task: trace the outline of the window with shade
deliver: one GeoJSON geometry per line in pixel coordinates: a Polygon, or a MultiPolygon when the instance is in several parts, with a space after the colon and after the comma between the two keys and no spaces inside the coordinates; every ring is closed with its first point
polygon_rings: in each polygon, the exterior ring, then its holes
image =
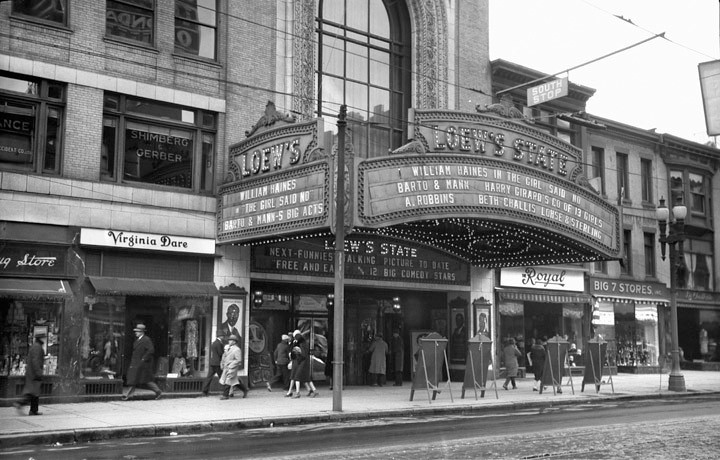
{"type": "MultiPolygon", "coordinates": [[[[409,96],[404,93],[410,89],[410,47],[409,28],[410,20],[404,2],[376,0],[319,0],[316,17],[317,37],[317,56],[316,83],[318,99],[317,116],[334,119],[325,123],[327,127],[333,126],[342,104],[347,104],[347,122],[348,130],[355,153],[362,158],[385,156],[391,150],[401,146],[405,138],[407,110],[409,106],[409,96]]],[[[330,131],[326,136],[335,136],[330,131]]]]}
{"type": "Polygon", "coordinates": [[[209,59],[216,59],[216,45],[217,11],[216,0],[176,0],[175,5],[175,51],[209,59]]]}
{"type": "Polygon", "coordinates": [[[618,199],[626,200],[630,200],[629,184],[628,154],[618,153],[616,155],[617,192],[618,199]]]}
{"type": "Polygon", "coordinates": [[[652,193],[652,160],[648,159],[641,159],[641,198],[643,202],[648,203],[652,202],[653,198],[652,193]]]}

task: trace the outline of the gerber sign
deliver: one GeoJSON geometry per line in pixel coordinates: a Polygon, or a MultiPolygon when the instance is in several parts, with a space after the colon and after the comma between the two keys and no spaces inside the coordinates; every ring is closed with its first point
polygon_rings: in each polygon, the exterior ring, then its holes
{"type": "Polygon", "coordinates": [[[422,219],[466,219],[498,220],[551,231],[559,237],[590,247],[607,257],[616,257],[620,250],[618,209],[605,201],[583,182],[581,153],[578,149],[523,122],[481,114],[432,111],[415,111],[410,114],[415,122],[411,131],[412,142],[388,157],[364,161],[358,166],[362,197],[358,201],[358,219],[368,227],[394,225],[422,219]]]}

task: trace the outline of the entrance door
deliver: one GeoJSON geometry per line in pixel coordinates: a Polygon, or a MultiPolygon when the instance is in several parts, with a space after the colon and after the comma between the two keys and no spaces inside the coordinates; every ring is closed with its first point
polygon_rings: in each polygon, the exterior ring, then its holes
{"type": "Polygon", "coordinates": [[[167,298],[161,297],[149,297],[127,296],[126,303],[125,329],[130,337],[125,342],[124,376],[126,375],[132,353],[135,336],[133,330],[137,324],[144,324],[146,328],[146,335],[152,340],[155,350],[155,359],[158,367],[164,367],[161,371],[166,374],[168,370],[168,334],[167,330],[168,316],[167,298]]]}

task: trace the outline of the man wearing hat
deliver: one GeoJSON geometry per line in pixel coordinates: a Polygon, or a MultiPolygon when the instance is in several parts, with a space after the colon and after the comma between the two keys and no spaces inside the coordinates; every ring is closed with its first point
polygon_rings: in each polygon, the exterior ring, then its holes
{"type": "Polygon", "coordinates": [[[232,396],[233,387],[238,386],[243,392],[243,398],[247,398],[248,389],[243,382],[239,378],[238,374],[243,360],[242,352],[238,345],[239,337],[233,334],[228,337],[228,346],[223,355],[221,362],[222,374],[220,378],[220,383],[225,386],[221,399],[225,400],[232,396]]]}
{"type": "Polygon", "coordinates": [[[214,377],[216,374],[220,378],[222,374],[221,365],[222,356],[223,356],[225,348],[225,332],[221,329],[217,331],[215,340],[212,343],[210,349],[210,358],[209,363],[210,369],[204,384],[202,392],[204,396],[208,396],[210,387],[214,377]]]}
{"type": "Polygon", "coordinates": [[[155,399],[159,399],[163,393],[154,381],[154,347],[150,338],[145,335],[146,327],[144,324],[139,324],[133,329],[136,339],[133,345],[133,350],[127,376],[127,384],[130,388],[126,394],[122,396],[122,400],[127,400],[131,397],[138,386],[147,388],[155,393],[155,399]]]}
{"type": "Polygon", "coordinates": [[[290,369],[288,369],[288,364],[290,361],[290,336],[286,334],[283,334],[281,340],[276,347],[274,353],[275,372],[272,378],[267,383],[267,387],[268,391],[272,391],[271,384],[282,381],[284,387],[288,386],[290,374],[290,369]]]}
{"type": "Polygon", "coordinates": [[[37,334],[33,345],[29,348],[25,374],[26,379],[22,398],[19,402],[15,402],[14,406],[18,411],[22,411],[22,406],[30,404],[30,409],[28,415],[35,416],[43,414],[38,412],[39,406],[39,397],[41,390],[42,377],[43,373],[44,355],[43,341],[46,335],[37,334]]]}

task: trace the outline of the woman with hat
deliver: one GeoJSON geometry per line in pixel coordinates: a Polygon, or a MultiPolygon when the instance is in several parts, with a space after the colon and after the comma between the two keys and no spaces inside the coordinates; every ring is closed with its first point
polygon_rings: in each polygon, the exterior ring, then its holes
{"type": "Polygon", "coordinates": [[[286,395],[287,397],[300,398],[300,384],[303,383],[308,390],[308,397],[317,397],[318,395],[311,376],[312,368],[312,357],[309,350],[309,345],[299,330],[294,331],[294,340],[291,351],[292,362],[291,377],[291,385],[286,395]],[[294,383],[295,389],[294,393],[292,392],[294,383]]]}
{"type": "Polygon", "coordinates": [[[242,352],[238,345],[239,339],[237,335],[233,334],[228,337],[228,346],[223,355],[221,362],[222,374],[220,380],[220,384],[224,385],[224,390],[221,399],[225,400],[232,396],[232,390],[237,385],[243,392],[243,398],[247,398],[248,390],[238,376],[239,370],[242,364],[243,359],[242,352]]]}
{"type": "Polygon", "coordinates": [[[154,381],[154,347],[150,338],[145,333],[147,327],[143,324],[138,324],[133,330],[136,337],[133,347],[130,364],[127,375],[127,385],[130,387],[128,391],[121,399],[128,400],[133,394],[138,386],[147,388],[155,393],[155,399],[159,399],[163,393],[154,381]]]}

